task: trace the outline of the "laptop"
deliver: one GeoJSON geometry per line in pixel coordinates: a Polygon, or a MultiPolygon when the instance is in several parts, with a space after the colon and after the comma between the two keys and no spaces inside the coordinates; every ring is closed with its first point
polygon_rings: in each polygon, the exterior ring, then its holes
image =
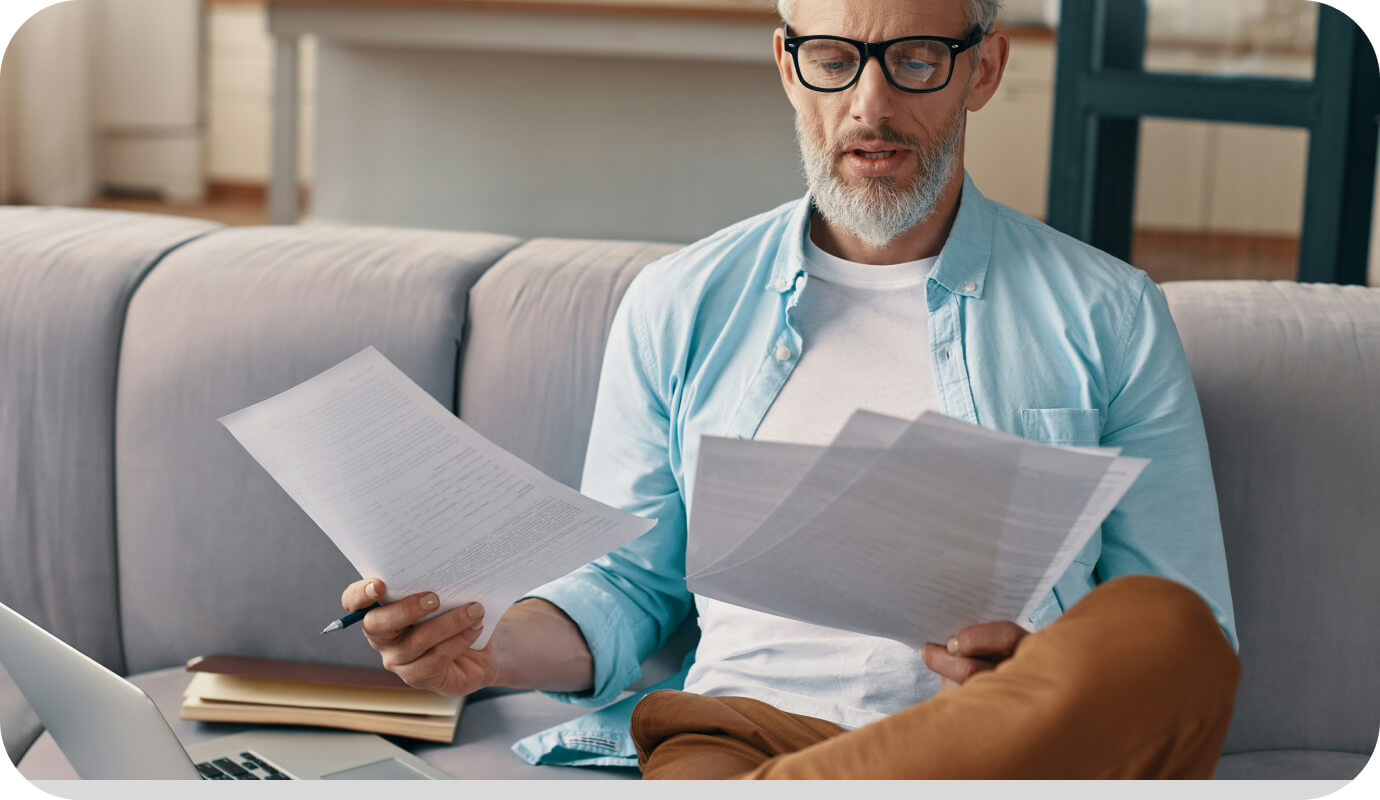
{"type": "Polygon", "coordinates": [[[377,735],[329,730],[255,730],[201,742],[185,749],[154,703],[144,692],[0,602],[0,661],[81,778],[86,779],[171,779],[260,780],[323,779],[446,779],[451,777],[377,735]]]}

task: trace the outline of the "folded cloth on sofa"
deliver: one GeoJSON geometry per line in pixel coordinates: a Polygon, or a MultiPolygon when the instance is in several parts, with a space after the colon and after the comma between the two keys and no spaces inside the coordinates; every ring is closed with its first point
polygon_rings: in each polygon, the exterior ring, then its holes
{"type": "Polygon", "coordinates": [[[652,686],[598,710],[526,737],[512,746],[512,751],[529,764],[577,767],[638,767],[638,760],[630,729],[631,714],[638,702],[649,693],[664,689],[681,690],[694,656],[693,649],[686,657],[681,670],[674,675],[652,686]]]}

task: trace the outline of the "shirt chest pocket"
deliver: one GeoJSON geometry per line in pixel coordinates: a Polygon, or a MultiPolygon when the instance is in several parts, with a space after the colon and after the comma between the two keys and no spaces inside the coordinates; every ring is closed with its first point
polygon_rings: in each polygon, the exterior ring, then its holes
{"type": "Polygon", "coordinates": [[[1069,446],[1097,446],[1100,442],[1102,430],[1101,412],[1095,409],[1058,408],[1054,409],[1025,408],[1020,411],[1022,437],[1030,440],[1052,445],[1069,446]]]}

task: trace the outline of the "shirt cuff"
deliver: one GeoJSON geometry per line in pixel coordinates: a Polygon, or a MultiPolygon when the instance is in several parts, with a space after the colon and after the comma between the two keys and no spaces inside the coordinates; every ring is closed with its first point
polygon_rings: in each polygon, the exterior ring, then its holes
{"type": "Polygon", "coordinates": [[[584,692],[541,692],[560,701],[583,707],[601,707],[617,699],[622,690],[641,676],[641,668],[631,627],[617,601],[589,576],[578,571],[536,588],[526,596],[544,600],[556,606],[572,619],[580,630],[592,656],[594,668],[593,690],[584,692]]]}

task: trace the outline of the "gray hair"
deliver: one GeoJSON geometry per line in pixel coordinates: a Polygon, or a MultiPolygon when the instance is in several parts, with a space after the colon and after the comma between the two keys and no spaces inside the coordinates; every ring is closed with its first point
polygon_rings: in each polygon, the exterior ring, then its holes
{"type": "MultiPolygon", "coordinates": [[[[965,7],[965,28],[970,29],[974,26],[980,25],[983,32],[988,33],[992,31],[1002,0],[963,0],[965,7]]],[[[779,15],[784,22],[790,25],[794,12],[795,0],[778,0],[777,5],[779,15]]]]}

